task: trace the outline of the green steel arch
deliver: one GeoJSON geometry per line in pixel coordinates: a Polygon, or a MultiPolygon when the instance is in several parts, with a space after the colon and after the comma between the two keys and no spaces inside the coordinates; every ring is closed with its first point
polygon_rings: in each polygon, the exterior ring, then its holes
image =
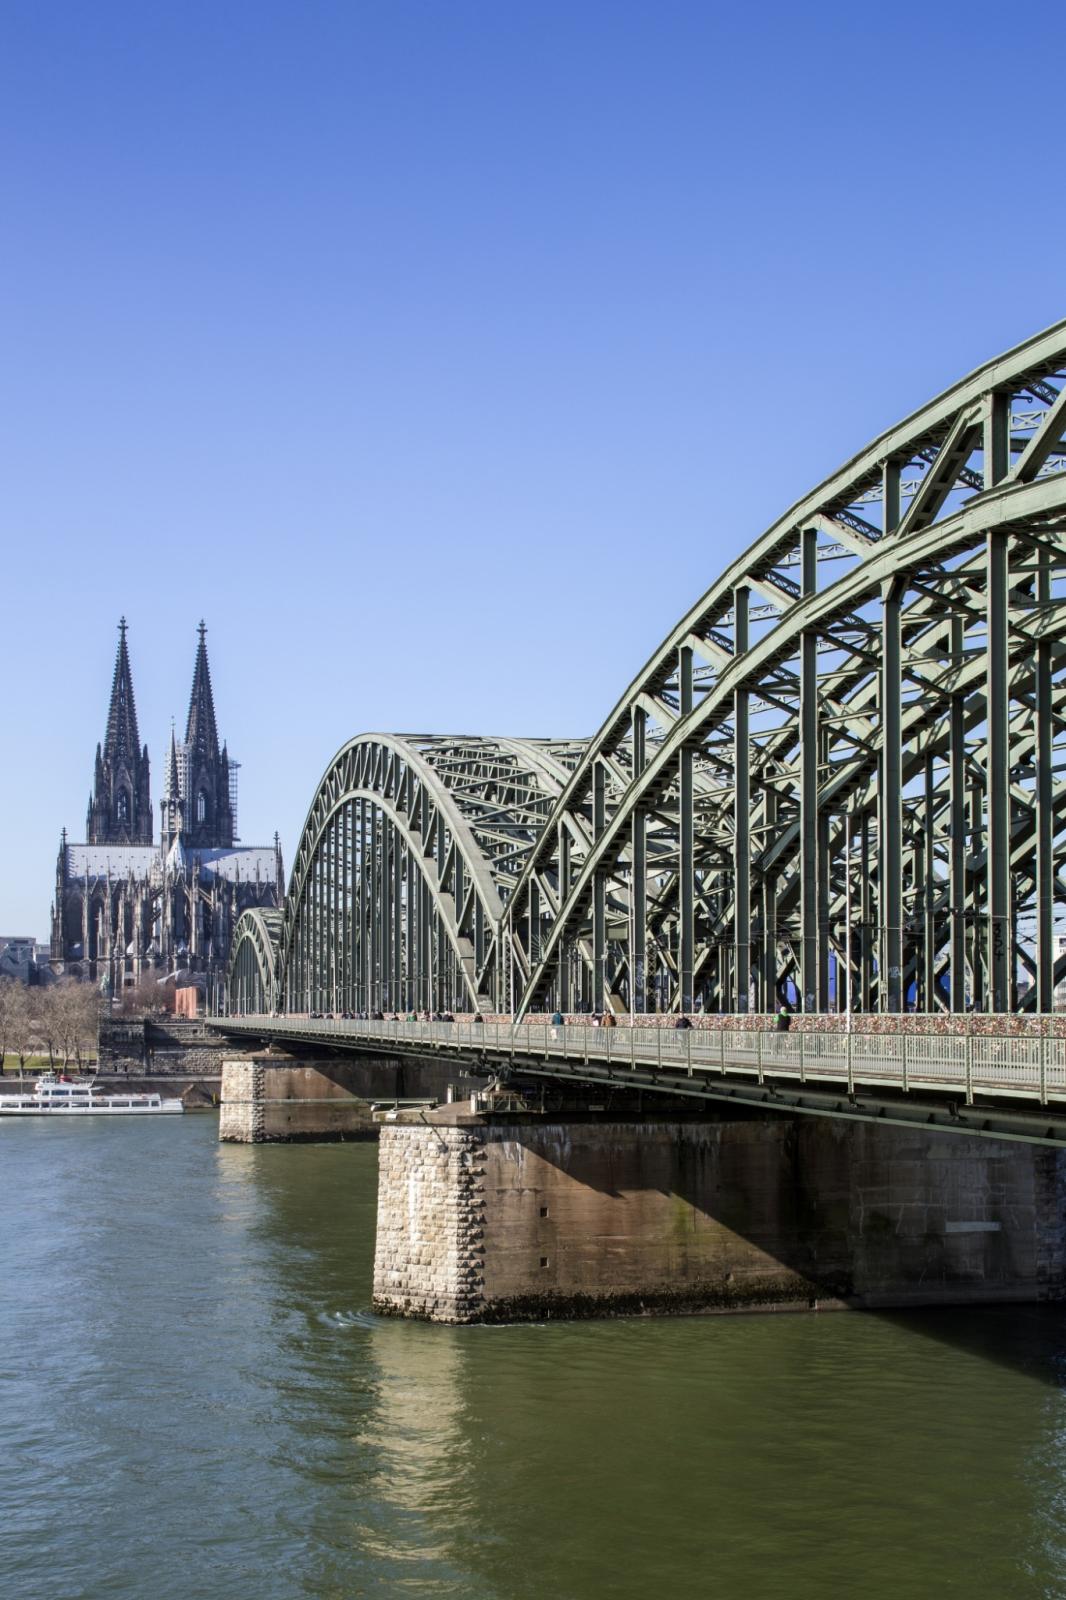
{"type": "Polygon", "coordinates": [[[348,741],[329,765],[314,796],[297,849],[285,910],[278,960],[278,991],[282,1007],[289,1012],[429,1009],[492,1012],[508,1004],[508,977],[500,962],[505,905],[531,849],[582,751],[574,741],[369,734],[348,741]]]}
{"type": "Polygon", "coordinates": [[[508,903],[509,956],[519,975],[519,1008],[769,1009],[785,991],[812,1011],[851,1005],[898,1012],[912,996],[921,1008],[1050,1009],[1066,960],[1056,956],[1056,906],[1063,907],[1064,575],[1066,571],[1066,324],[1060,324],[983,367],[885,434],[785,514],[702,595],[626,690],[571,775],[508,903]]]}
{"type": "Polygon", "coordinates": [[[253,908],[242,912],[234,928],[225,980],[226,1008],[231,1015],[259,1015],[272,1013],[277,1007],[277,954],[280,942],[284,914],[280,909],[253,908]]]}

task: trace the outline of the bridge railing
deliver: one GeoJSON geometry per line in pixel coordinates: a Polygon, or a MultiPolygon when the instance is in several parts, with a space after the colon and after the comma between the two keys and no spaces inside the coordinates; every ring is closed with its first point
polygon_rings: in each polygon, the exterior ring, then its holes
{"type": "Polygon", "coordinates": [[[955,1092],[969,1104],[976,1094],[1039,1100],[1066,1100],[1066,1039],[1004,1036],[831,1033],[770,1033],[756,1030],[684,1029],[639,1026],[613,1027],[535,1023],[384,1021],[289,1016],[274,1018],[225,1019],[226,1029],[307,1039],[356,1038],[446,1054],[505,1057],[517,1063],[554,1060],[572,1067],[591,1063],[617,1069],[651,1069],[671,1075],[774,1078],[833,1085],[955,1092]]]}

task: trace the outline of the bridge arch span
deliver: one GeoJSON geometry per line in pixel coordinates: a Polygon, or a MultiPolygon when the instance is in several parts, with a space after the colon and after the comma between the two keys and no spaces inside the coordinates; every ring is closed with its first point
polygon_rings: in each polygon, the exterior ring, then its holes
{"type": "Polygon", "coordinates": [[[277,1007],[277,953],[280,945],[283,911],[272,908],[250,908],[242,913],[234,928],[225,982],[229,1010],[235,1015],[260,1015],[273,1013],[277,1007]]]}
{"type": "Polygon", "coordinates": [[[805,1008],[1011,1010],[1026,1003],[1047,1011],[1066,962],[1056,956],[1056,905],[1062,911],[1066,794],[1061,779],[1066,634],[1066,323],[989,363],[884,434],[775,522],[699,599],[629,685],[575,767],[507,907],[511,959],[520,975],[520,1012],[552,1006],[677,1011],[771,1009],[784,995],[805,1008]]]}
{"type": "Polygon", "coordinates": [[[302,831],[287,896],[278,959],[278,994],[285,1011],[441,1010],[495,1012],[508,1003],[509,976],[500,962],[505,905],[525,859],[580,755],[580,746],[569,741],[370,734],[351,739],[331,762],[319,784],[302,831]]]}

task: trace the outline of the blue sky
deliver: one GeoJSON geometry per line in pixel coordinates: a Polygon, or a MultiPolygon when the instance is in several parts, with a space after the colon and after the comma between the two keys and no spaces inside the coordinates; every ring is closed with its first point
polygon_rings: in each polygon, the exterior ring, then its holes
{"type": "Polygon", "coordinates": [[[59,829],[81,838],[95,744],[102,736],[120,612],[128,617],[138,711],[159,799],[170,716],[184,724],[199,616],[206,618],[220,728],[242,764],[241,835],[250,844],[280,831],[288,860],[320,772],[338,745],[359,730],[590,733],[677,617],[778,512],[887,425],[984,360],[1065,314],[1062,184],[1054,131],[1061,96],[1060,9],[1051,5],[727,6],[618,0],[364,0],[158,4],[8,0],[0,15],[0,518],[5,658],[0,931],[45,934],[59,829]]]}

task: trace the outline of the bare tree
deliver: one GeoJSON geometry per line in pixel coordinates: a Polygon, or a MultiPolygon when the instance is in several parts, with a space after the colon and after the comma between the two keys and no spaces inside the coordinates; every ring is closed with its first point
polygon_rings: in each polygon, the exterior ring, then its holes
{"type": "Polygon", "coordinates": [[[162,990],[155,977],[145,972],[135,984],[122,989],[120,1004],[120,1013],[125,1016],[143,1017],[160,1009],[162,990]]]}
{"type": "Polygon", "coordinates": [[[51,992],[55,1023],[55,1035],[63,1055],[64,1065],[69,1064],[72,1055],[80,1070],[83,1056],[97,1047],[101,998],[92,984],[69,979],[60,982],[51,992]]]}
{"type": "Polygon", "coordinates": [[[79,991],[76,1004],[78,1025],[75,1037],[75,1056],[79,1069],[82,1063],[82,1054],[98,1054],[100,1021],[101,1015],[101,999],[96,989],[91,984],[78,984],[79,991]]]}
{"type": "Polygon", "coordinates": [[[36,1022],[38,1038],[47,1049],[50,1067],[54,1069],[56,1054],[62,1051],[62,1023],[60,999],[60,991],[58,987],[34,989],[31,1003],[36,1022]]]}
{"type": "Polygon", "coordinates": [[[26,1058],[33,1053],[38,1037],[38,1026],[30,1000],[28,988],[17,982],[13,987],[13,992],[8,998],[9,1008],[9,1030],[12,1047],[17,1055],[20,1074],[24,1071],[26,1058]]]}
{"type": "Polygon", "coordinates": [[[14,979],[4,978],[0,980],[0,1074],[4,1069],[7,1051],[12,1038],[13,1008],[17,1005],[16,990],[20,987],[14,979]]]}

